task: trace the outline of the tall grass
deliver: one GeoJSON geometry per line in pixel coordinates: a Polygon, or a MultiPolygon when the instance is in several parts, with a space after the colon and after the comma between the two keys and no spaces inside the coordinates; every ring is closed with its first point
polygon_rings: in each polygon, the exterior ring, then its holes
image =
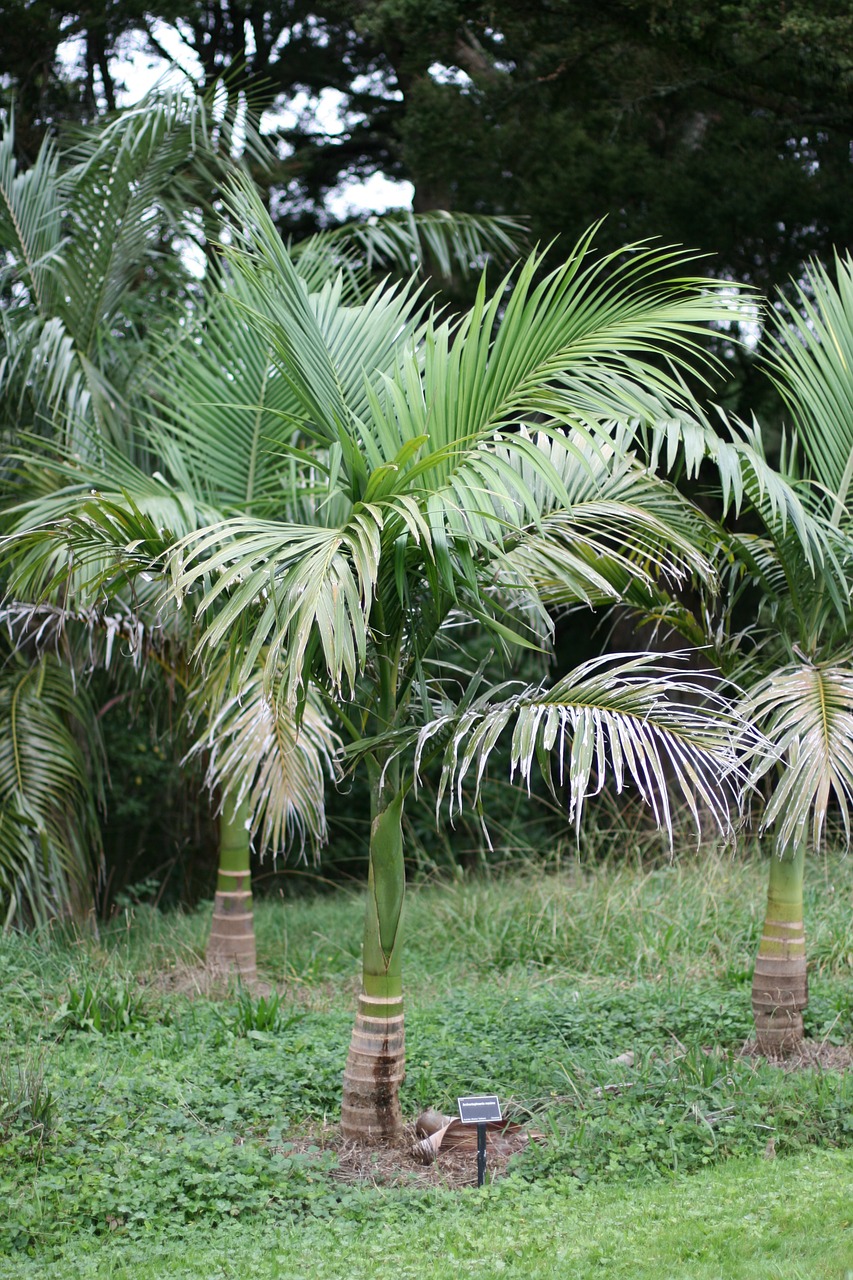
{"type": "MultiPolygon", "coordinates": [[[[487,870],[446,880],[425,880],[409,889],[406,914],[406,964],[409,983],[425,991],[523,972],[533,980],[549,981],[560,974],[580,982],[630,983],[639,980],[713,981],[726,985],[745,981],[749,976],[763,918],[768,854],[734,857],[716,852],[683,857],[668,865],[564,860],[545,871],[531,864],[521,871],[487,870]]],[[[194,970],[202,961],[211,907],[206,903],[193,912],[162,912],[146,905],[126,910],[95,936],[73,933],[63,927],[6,941],[7,995],[14,999],[15,973],[43,974],[45,986],[76,984],[104,974],[115,980],[194,970]]],[[[311,991],[313,999],[329,998],[358,979],[364,901],[361,890],[339,889],[333,893],[259,899],[255,909],[260,971],[269,982],[311,991]]],[[[813,858],[807,869],[806,902],[807,949],[813,974],[853,977],[853,940],[849,929],[853,904],[853,858],[836,854],[813,858]]]]}

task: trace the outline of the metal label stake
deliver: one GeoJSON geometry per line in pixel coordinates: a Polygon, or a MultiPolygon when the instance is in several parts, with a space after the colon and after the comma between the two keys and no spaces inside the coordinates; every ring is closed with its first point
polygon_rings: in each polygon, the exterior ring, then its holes
{"type": "Polygon", "coordinates": [[[499,1101],[497,1095],[476,1095],[457,1098],[460,1123],[477,1125],[477,1186],[481,1187],[485,1184],[486,1162],[486,1126],[488,1122],[501,1121],[502,1117],[499,1101]]]}

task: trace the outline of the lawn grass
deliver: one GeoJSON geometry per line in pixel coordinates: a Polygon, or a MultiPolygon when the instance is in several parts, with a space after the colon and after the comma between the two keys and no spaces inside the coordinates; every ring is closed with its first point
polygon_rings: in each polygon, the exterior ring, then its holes
{"type": "MultiPolygon", "coordinates": [[[[273,1009],[244,994],[193,993],[191,976],[203,946],[207,913],[165,915],[141,906],[101,930],[100,939],[62,931],[0,939],[5,991],[0,1009],[0,1196],[9,1209],[0,1224],[0,1276],[362,1276],[525,1275],[853,1277],[853,1075],[814,1070],[789,1073],[736,1056],[750,1029],[748,972],[761,921],[766,865],[718,856],[668,867],[602,867],[427,885],[410,894],[408,913],[407,1078],[402,1099],[408,1115],[428,1104],[450,1109],[463,1091],[493,1090],[548,1137],[517,1159],[512,1176],[480,1193],[346,1185],[328,1176],[335,1158],[323,1139],[336,1122],[358,967],[361,895],[346,892],[258,903],[259,968],[281,993],[273,1009]],[[633,1063],[612,1061],[630,1049],[633,1063]]],[[[806,910],[812,967],[808,1034],[840,1043],[853,1041],[852,869],[850,859],[828,858],[811,867],[806,910]]]]}
{"type": "Polygon", "coordinates": [[[853,1270],[853,1159],[848,1152],[816,1152],[783,1161],[733,1162],[701,1174],[636,1186],[615,1186],[586,1190],[525,1184],[511,1178],[499,1186],[452,1195],[430,1195],[425,1206],[415,1206],[388,1193],[376,1192],[369,1205],[322,1219],[281,1220],[274,1208],[262,1219],[229,1223],[212,1231],[203,1224],[187,1225],[180,1237],[131,1239],[73,1237],[38,1257],[0,1260],[0,1275],[9,1279],[53,1275],[69,1280],[158,1280],[162,1277],[214,1280],[315,1278],[319,1280],[417,1280],[458,1275],[551,1278],[606,1277],[619,1280],[848,1280],[853,1270]]]}

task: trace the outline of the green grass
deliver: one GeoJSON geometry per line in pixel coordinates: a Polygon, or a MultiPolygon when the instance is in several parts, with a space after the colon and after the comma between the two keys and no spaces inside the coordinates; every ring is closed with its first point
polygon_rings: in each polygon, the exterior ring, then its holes
{"type": "MultiPolygon", "coordinates": [[[[517,1159],[513,1176],[480,1194],[350,1186],[328,1177],[334,1156],[323,1148],[324,1127],[335,1124],[356,986],[361,898],[348,892],[258,904],[259,967],[279,990],[263,999],[179,994],[168,984],[186,980],[203,947],[207,913],[163,915],[143,907],[103,928],[99,941],[64,931],[0,939],[4,991],[0,1015],[0,1195],[0,1275],[113,1276],[430,1275],[799,1276],[853,1276],[853,1076],[812,1070],[789,1074],[739,1059],[734,1050],[750,1032],[748,971],[760,923],[765,865],[719,857],[653,870],[603,867],[422,886],[409,896],[408,1073],[402,1101],[409,1115],[428,1104],[451,1108],[460,1092],[491,1090],[548,1136],[517,1159]],[[313,1150],[288,1140],[315,1134],[313,1150]],[[613,1062],[631,1049],[633,1065],[613,1062]],[[777,1158],[763,1158],[771,1137],[777,1158]]],[[[853,968],[849,932],[853,879],[851,861],[834,857],[811,867],[806,917],[812,964],[808,1033],[837,1042],[853,1041],[853,968]]]]}
{"type": "MultiPolygon", "coordinates": [[[[585,868],[572,859],[553,874],[515,874],[508,893],[506,877],[496,875],[425,884],[408,892],[406,926],[406,964],[410,992],[444,991],[458,983],[521,969],[573,975],[582,981],[630,981],[671,977],[684,981],[713,977],[725,983],[748,980],[763,919],[767,874],[766,858],[736,859],[723,854],[701,859],[691,856],[654,869],[616,864],[585,868]]],[[[344,891],[293,899],[266,899],[255,905],[260,967],[269,980],[304,988],[319,999],[328,988],[350,985],[358,969],[363,923],[362,892],[344,891]]],[[[160,913],[146,906],[121,915],[103,933],[102,956],[137,974],[195,963],[203,953],[211,908],[194,913],[160,913]]],[[[806,922],[812,972],[853,975],[853,938],[850,931],[853,858],[814,858],[807,871],[806,922]]],[[[73,967],[74,949],[64,959],[73,967]]]]}
{"type": "Polygon", "coordinates": [[[453,1195],[430,1193],[419,1206],[394,1194],[377,1192],[326,1217],[293,1222],[273,1207],[263,1218],[232,1222],[213,1231],[203,1224],[187,1225],[179,1238],[75,1238],[36,1258],[0,1259],[0,1276],[25,1278],[49,1274],[75,1280],[160,1280],[160,1276],[212,1280],[315,1278],[319,1280],[398,1280],[459,1275],[516,1277],[627,1280],[849,1280],[853,1268],[853,1158],[844,1152],[817,1152],[783,1161],[735,1162],[698,1175],[641,1186],[610,1186],[591,1193],[561,1186],[529,1186],[510,1179],[495,1187],[453,1195]]]}

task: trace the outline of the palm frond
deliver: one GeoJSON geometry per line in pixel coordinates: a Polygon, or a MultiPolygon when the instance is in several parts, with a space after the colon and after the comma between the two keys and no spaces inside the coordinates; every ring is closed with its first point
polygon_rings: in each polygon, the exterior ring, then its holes
{"type": "Polygon", "coordinates": [[[850,836],[850,807],[853,800],[853,669],[846,663],[794,664],[778,669],[752,689],[741,705],[741,712],[758,726],[773,749],[754,772],[755,780],[777,767],[781,770],[763,814],[762,829],[776,828],[777,849],[781,852],[810,838],[814,847],[819,847],[826,828],[827,814],[833,800],[849,844],[850,836]]]}
{"type": "MultiPolygon", "coordinates": [[[[227,255],[235,271],[246,279],[250,292],[264,301],[261,309],[243,304],[248,318],[265,342],[274,346],[282,372],[299,401],[304,429],[327,445],[337,445],[356,497],[367,475],[360,455],[373,441],[364,438],[360,419],[369,402],[365,378],[379,379],[396,368],[401,348],[411,343],[419,325],[423,307],[414,284],[375,287],[357,307],[343,304],[343,281],[340,275],[311,294],[255,192],[245,184],[236,187],[229,206],[233,217],[248,227],[246,241],[227,255]]],[[[400,447],[399,441],[382,462],[391,462],[400,447]]]]}
{"type": "MultiPolygon", "coordinates": [[[[620,433],[614,424],[614,444],[607,448],[605,429],[599,430],[597,439],[575,433],[553,439],[540,434],[533,438],[565,489],[569,504],[559,504],[557,490],[531,465],[529,455],[509,455],[510,465],[519,467],[527,490],[533,494],[542,517],[507,554],[506,563],[532,582],[550,607],[606,604],[625,598],[635,585],[648,593],[663,581],[674,587],[694,578],[712,593],[717,578],[712,560],[719,534],[716,526],[672,487],[637,462],[619,443],[620,433]]],[[[517,523],[523,522],[524,512],[517,512],[517,523]]]]}
{"type": "Polygon", "coordinates": [[[486,260],[505,262],[516,258],[526,237],[523,224],[509,217],[495,217],[438,211],[422,213],[400,210],[320,232],[291,246],[290,251],[300,275],[313,290],[339,272],[353,292],[350,301],[357,301],[367,283],[380,271],[394,270],[407,277],[423,271],[427,266],[448,279],[456,273],[464,277],[481,270],[486,260]]]}
{"type": "Polygon", "coordinates": [[[685,392],[675,373],[688,361],[708,364],[696,339],[706,323],[728,316],[730,304],[722,292],[697,279],[661,280],[662,272],[684,264],[675,254],[631,246],[626,250],[628,264],[617,268],[617,254],[589,263],[591,233],[575,247],[564,264],[537,284],[541,255],[534,254],[488,298],[483,281],[473,308],[456,324],[433,321],[425,341],[423,356],[423,395],[409,406],[413,435],[428,429],[434,450],[519,423],[535,413],[563,423],[623,419],[645,412],[649,395],[659,392],[678,405],[685,403],[685,392]],[[633,393],[636,385],[645,386],[646,396],[639,398],[633,393]]]}
{"type": "Polygon", "coordinates": [[[80,350],[90,355],[97,331],[127,299],[130,284],[144,263],[154,265],[161,257],[163,231],[192,237],[192,210],[209,208],[218,187],[237,162],[230,147],[238,114],[245,143],[259,162],[266,163],[267,152],[234,96],[223,104],[222,84],[210,94],[203,96],[159,89],[100,128],[82,133],[63,181],[71,222],[69,244],[66,256],[66,304],[80,350]]]}
{"type": "Polygon", "coordinates": [[[11,295],[14,308],[30,307],[43,317],[51,316],[55,300],[54,269],[59,263],[63,243],[61,205],[59,194],[59,155],[51,139],[45,140],[33,165],[24,171],[19,170],[14,153],[14,119],[0,137],[0,250],[5,251],[0,269],[0,282],[12,277],[19,283],[19,289],[11,295]]]}
{"type": "Polygon", "coordinates": [[[787,332],[770,336],[771,368],[777,386],[791,411],[798,435],[815,475],[835,496],[839,508],[850,507],[850,487],[853,480],[853,282],[853,260],[849,253],[835,258],[836,284],[822,264],[815,262],[806,269],[804,285],[796,287],[795,301],[780,299],[787,332]]]}
{"type": "MultiPolygon", "coordinates": [[[[428,320],[419,339],[409,299],[381,287],[361,309],[343,307],[338,284],[311,295],[255,198],[241,190],[231,203],[252,223],[251,248],[233,256],[252,288],[265,292],[267,316],[252,310],[248,319],[276,349],[282,372],[302,405],[301,429],[328,448],[327,485],[316,488],[314,517],[306,523],[233,520],[185,539],[171,558],[177,592],[206,583],[201,610],[215,612],[202,640],[206,648],[220,643],[240,618],[246,663],[267,648],[271,664],[285,651],[291,697],[300,683],[305,653],[323,653],[335,689],[365,668],[372,602],[379,573],[393,583],[398,604],[403,609],[417,575],[452,604],[462,590],[477,616],[498,617],[478,599],[480,572],[551,512],[551,549],[562,554],[565,581],[586,581],[587,598],[618,597],[617,581],[641,580],[648,590],[655,572],[710,574],[709,562],[650,511],[626,553],[617,550],[615,533],[601,559],[612,571],[609,585],[593,561],[604,545],[592,539],[592,524],[616,508],[599,506],[572,531],[555,509],[572,507],[569,488],[583,469],[600,488],[613,468],[615,431],[637,407],[632,379],[647,378],[653,389],[674,394],[675,376],[656,367],[657,347],[671,335],[671,368],[695,350],[692,336],[702,321],[722,315],[729,303],[686,282],[659,283],[658,274],[673,258],[638,249],[621,279],[604,276],[614,262],[588,266],[584,241],[567,265],[536,286],[537,255],[527,261],[508,301],[503,286],[487,301],[484,283],[472,312],[456,323],[428,320]],[[550,417],[559,443],[548,447],[549,432],[523,430],[524,417],[550,417]],[[351,504],[334,522],[325,507],[344,494],[351,504]]],[[[385,623],[397,604],[384,593],[385,623]]]]}
{"type": "Polygon", "coordinates": [[[261,665],[247,681],[242,681],[238,695],[231,692],[227,661],[208,673],[196,689],[197,714],[208,720],[204,731],[191,750],[191,754],[208,753],[206,782],[210,789],[235,796],[239,803],[247,799],[252,816],[251,834],[262,852],[277,854],[297,842],[304,848],[306,838],[316,850],[326,842],[325,779],[337,775],[334,759],[339,743],[319,705],[311,698],[306,703],[298,726],[286,713],[282,702],[266,697],[261,665]]]}
{"type": "MultiPolygon", "coordinates": [[[[3,274],[14,277],[16,305],[4,312],[4,357],[0,365],[0,386],[6,406],[17,402],[17,427],[30,425],[65,436],[70,447],[81,452],[80,425],[95,423],[101,435],[124,447],[134,437],[132,399],[146,382],[143,370],[155,332],[177,328],[176,299],[185,310],[189,277],[178,252],[163,252],[178,240],[197,240],[218,186],[234,165],[229,142],[240,107],[232,102],[219,120],[219,101],[175,92],[158,93],[102,126],[85,130],[76,146],[61,157],[49,145],[26,175],[15,173],[8,133],[0,143],[0,244],[9,246],[11,259],[3,274]],[[171,314],[164,320],[160,291],[170,293],[171,314]],[[30,407],[30,423],[20,416],[25,405],[30,407]]],[[[247,145],[252,146],[253,131],[249,120],[244,122],[247,145]]]]}
{"type": "Polygon", "coordinates": [[[0,562],[6,567],[8,596],[26,601],[62,600],[68,609],[87,609],[121,583],[163,571],[166,554],[179,538],[220,517],[218,509],[192,493],[172,487],[160,473],[147,474],[107,442],[98,440],[83,458],[70,456],[59,446],[16,455],[29,497],[4,511],[4,536],[0,542],[0,562]]]}
{"type": "Polygon", "coordinates": [[[239,281],[210,293],[199,322],[181,342],[176,344],[150,379],[155,414],[145,433],[152,453],[180,490],[194,494],[213,509],[271,514],[281,507],[283,458],[291,444],[302,410],[285,378],[281,376],[271,344],[261,341],[237,303],[263,305],[239,281]]]}
{"type": "Polygon", "coordinates": [[[717,432],[709,421],[696,414],[669,413],[662,401],[657,411],[623,429],[623,447],[633,442],[642,443],[650,467],[670,473],[681,465],[688,477],[697,477],[703,462],[711,462],[718,475],[724,512],[738,514],[750,507],[760,518],[771,539],[781,544],[792,533],[814,581],[820,579],[838,613],[843,615],[849,602],[850,584],[839,550],[839,539],[826,516],[824,493],[809,483],[791,479],[767,462],[760,425],[729,418],[720,412],[724,433],[717,432]]]}
{"type": "Polygon", "coordinates": [[[70,672],[46,654],[32,664],[20,653],[11,653],[0,671],[0,845],[0,897],[6,925],[21,917],[36,919],[65,914],[73,897],[84,898],[99,859],[100,839],[95,810],[100,742],[85,690],[76,685],[70,672]]]}
{"type": "Polygon", "coordinates": [[[209,650],[235,634],[235,625],[254,611],[250,637],[241,647],[241,672],[247,676],[263,648],[268,645],[267,669],[271,677],[280,662],[286,673],[285,687],[288,706],[292,707],[302,683],[302,671],[309,643],[320,647],[331,687],[340,694],[345,679],[351,692],[366,661],[371,610],[379,568],[381,544],[381,515],[364,503],[342,527],[261,522],[240,517],[182,540],[173,556],[172,571],[178,598],[197,583],[209,584],[198,607],[199,615],[217,607],[200,643],[209,650]]]}
{"type": "Polygon", "coordinates": [[[438,801],[449,795],[451,813],[462,807],[465,779],[472,774],[475,804],[490,755],[504,732],[512,727],[511,770],[529,786],[535,760],[552,790],[565,789],[569,815],[579,833],[584,805],[611,780],[619,794],[629,784],[635,787],[651,810],[655,821],[673,841],[672,790],[683,799],[698,829],[709,820],[723,837],[730,837],[745,769],[741,756],[751,731],[728,696],[695,676],[687,678],[675,668],[660,665],[659,654],[616,655],[587,662],[551,687],[528,687],[513,692],[507,685],[478,697],[464,708],[437,715],[417,736],[416,770],[435,741],[444,741],[438,801]]]}

